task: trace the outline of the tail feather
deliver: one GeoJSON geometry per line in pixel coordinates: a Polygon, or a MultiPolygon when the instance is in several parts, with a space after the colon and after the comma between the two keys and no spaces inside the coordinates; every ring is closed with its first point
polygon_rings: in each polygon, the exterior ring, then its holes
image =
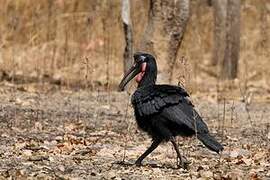
{"type": "Polygon", "coordinates": [[[224,149],[222,145],[218,142],[217,143],[216,139],[209,134],[207,133],[203,133],[205,134],[198,134],[198,139],[209,149],[218,153],[224,149]]]}

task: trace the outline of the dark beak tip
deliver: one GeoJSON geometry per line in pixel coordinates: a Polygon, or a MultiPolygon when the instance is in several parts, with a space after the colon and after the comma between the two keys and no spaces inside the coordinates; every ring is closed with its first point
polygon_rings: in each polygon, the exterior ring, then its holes
{"type": "Polygon", "coordinates": [[[124,91],[126,86],[129,82],[130,81],[138,74],[140,69],[139,66],[140,65],[133,65],[125,74],[118,87],[118,92],[120,92],[124,91]]]}

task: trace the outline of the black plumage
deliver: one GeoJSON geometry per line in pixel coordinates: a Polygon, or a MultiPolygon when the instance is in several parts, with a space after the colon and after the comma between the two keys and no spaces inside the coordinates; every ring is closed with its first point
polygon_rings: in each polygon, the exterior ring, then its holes
{"type": "Polygon", "coordinates": [[[138,81],[138,87],[132,96],[132,103],[134,110],[137,123],[140,129],[147,132],[152,137],[153,141],[152,145],[148,148],[144,154],[140,156],[136,162],[137,165],[140,165],[143,159],[149,154],[163,141],[171,141],[176,151],[178,159],[180,160],[180,166],[185,167],[187,163],[185,159],[181,156],[174,138],[176,136],[191,136],[196,134],[199,140],[209,149],[218,153],[223,150],[223,146],[214,139],[210,134],[207,126],[195,109],[188,97],[189,97],[188,93],[181,87],[168,85],[155,85],[157,74],[157,67],[155,59],[152,55],[139,52],[134,55],[135,64],[125,76],[119,86],[122,91],[126,85],[135,75],[139,76],[138,81]]]}

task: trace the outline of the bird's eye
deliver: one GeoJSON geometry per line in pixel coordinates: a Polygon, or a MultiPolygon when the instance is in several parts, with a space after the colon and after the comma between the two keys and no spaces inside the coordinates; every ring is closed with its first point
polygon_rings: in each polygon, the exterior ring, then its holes
{"type": "Polygon", "coordinates": [[[141,63],[145,62],[146,58],[146,56],[141,54],[137,54],[139,55],[135,54],[134,57],[134,61],[137,63],[141,63]]]}
{"type": "Polygon", "coordinates": [[[139,62],[144,62],[146,58],[145,56],[140,56],[139,60],[141,61],[139,62]]]}

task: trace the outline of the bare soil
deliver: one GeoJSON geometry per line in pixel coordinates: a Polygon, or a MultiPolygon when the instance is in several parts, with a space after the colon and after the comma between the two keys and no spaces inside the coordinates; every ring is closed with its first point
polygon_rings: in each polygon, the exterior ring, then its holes
{"type": "Polygon", "coordinates": [[[179,137],[178,143],[181,150],[191,163],[188,170],[176,168],[176,155],[170,143],[164,143],[145,160],[143,167],[137,167],[133,164],[138,156],[150,145],[151,139],[144,133],[137,129],[133,114],[132,108],[129,103],[129,97],[127,93],[109,92],[91,92],[84,90],[69,90],[57,87],[51,87],[42,91],[37,91],[35,85],[21,86],[16,86],[6,83],[0,87],[0,179],[24,179],[28,178],[57,179],[199,179],[232,179],[236,178],[243,179],[270,179],[270,123],[269,119],[270,105],[265,103],[252,103],[248,105],[241,101],[231,101],[219,104],[202,95],[194,97],[193,101],[214,135],[226,147],[221,155],[210,152],[195,137],[187,139],[179,137]]]}

